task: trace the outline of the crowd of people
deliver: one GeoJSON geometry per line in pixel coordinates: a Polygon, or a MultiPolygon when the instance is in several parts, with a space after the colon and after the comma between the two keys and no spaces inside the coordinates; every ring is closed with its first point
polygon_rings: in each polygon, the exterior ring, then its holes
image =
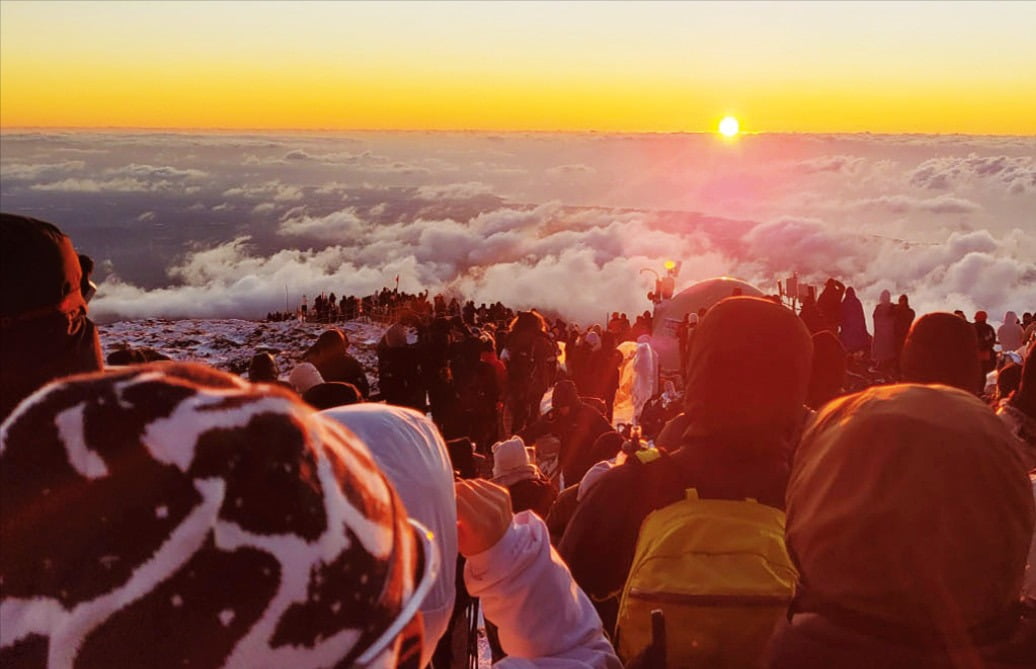
{"type": "Polygon", "coordinates": [[[1036,656],[1036,369],[1033,316],[1009,312],[997,331],[984,314],[914,313],[907,297],[883,292],[869,330],[860,299],[835,278],[797,310],[772,299],[732,295],[689,315],[679,326],[680,371],[665,377],[652,347],[652,313],[584,327],[536,312],[386,289],[365,298],[320,296],[303,316],[329,325],[286,375],[268,353],[256,353],[246,379],[194,363],[129,357],[106,369],[87,301],[94,290],[70,239],[49,222],[2,214],[0,412],[0,665],[13,666],[470,667],[481,609],[494,660],[503,666],[660,667],[1033,667],[1036,656]],[[377,346],[378,370],[364,370],[337,321],[377,312],[388,326],[377,346]],[[616,425],[615,398],[625,368],[636,376],[632,424],[616,425]]]}

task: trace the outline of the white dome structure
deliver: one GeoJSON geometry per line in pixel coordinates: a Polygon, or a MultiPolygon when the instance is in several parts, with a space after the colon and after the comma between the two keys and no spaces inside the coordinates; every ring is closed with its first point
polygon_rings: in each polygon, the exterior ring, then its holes
{"type": "Polygon", "coordinates": [[[697,313],[699,309],[710,307],[720,300],[733,295],[737,288],[743,296],[761,297],[765,295],[758,289],[749,283],[729,277],[720,277],[701,281],[683,290],[672,298],[657,305],[654,312],[652,345],[658,353],[661,366],[664,370],[678,370],[680,365],[679,346],[677,335],[677,327],[686,314],[697,313]]]}

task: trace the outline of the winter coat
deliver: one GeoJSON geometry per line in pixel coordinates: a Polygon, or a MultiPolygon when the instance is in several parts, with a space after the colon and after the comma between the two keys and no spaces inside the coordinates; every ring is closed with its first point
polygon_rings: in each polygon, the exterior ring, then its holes
{"type": "Polygon", "coordinates": [[[612,427],[600,412],[578,399],[569,409],[569,413],[563,416],[559,410],[555,409],[522,431],[520,435],[525,443],[535,443],[536,439],[547,434],[552,434],[558,438],[561,444],[560,461],[566,484],[578,482],[589,468],[595,463],[593,447],[598,437],[607,432],[612,431],[612,427]]]}
{"type": "Polygon", "coordinates": [[[548,532],[544,522],[529,511],[516,514],[503,538],[490,549],[468,558],[464,571],[464,581],[471,595],[480,598],[485,617],[498,625],[500,642],[508,657],[494,665],[500,669],[564,667],[592,669],[621,669],[621,664],[604,634],[601,622],[585,593],[575,586],[567,567],[551,549],[548,532]]]}
{"type": "Polygon", "coordinates": [[[786,541],[801,576],[788,623],[772,642],[771,666],[873,666],[949,667],[998,665],[1012,658],[1036,659],[1036,644],[1024,652],[1007,648],[1020,616],[1017,607],[1035,517],[1031,487],[1010,433],[988,408],[971,394],[944,386],[905,384],[875,387],[828,404],[808,428],[797,451],[787,490],[786,541]]]}
{"type": "Polygon", "coordinates": [[[348,354],[329,356],[314,362],[325,382],[333,382],[337,381],[353,384],[362,394],[364,398],[368,398],[370,394],[370,385],[362,366],[354,357],[348,354]]]}
{"type": "Polygon", "coordinates": [[[604,474],[579,503],[559,547],[577,582],[594,600],[608,629],[614,626],[618,598],[632,563],[640,526],[649,513],[684,498],[686,488],[696,488],[702,498],[737,499],[752,498],[770,506],[783,507],[790,438],[801,417],[809,376],[813,346],[807,329],[791,310],[759,298],[733,297],[717,303],[699,325],[689,351],[690,362],[685,397],[685,413],[664,430],[669,440],[677,426],[684,426],[677,451],[644,465],[635,459],[604,474]]]}
{"type": "Polygon", "coordinates": [[[874,331],[871,356],[876,363],[885,363],[896,359],[898,352],[896,337],[894,308],[890,300],[890,292],[886,290],[881,293],[880,303],[875,307],[873,314],[873,321],[874,331]]]}
{"type": "Polygon", "coordinates": [[[997,338],[1001,346],[1004,351],[1014,351],[1021,347],[1023,343],[1023,337],[1024,331],[1018,323],[1017,315],[1012,311],[1008,311],[1005,316],[1004,322],[997,331],[997,338]]]}
{"type": "Polygon", "coordinates": [[[915,322],[909,333],[901,355],[901,368],[904,381],[920,383],[939,383],[974,393],[980,390],[981,371],[978,359],[978,346],[973,326],[952,313],[938,312],[924,315],[915,322]]]}
{"type": "Polygon", "coordinates": [[[867,330],[864,312],[862,304],[856,296],[854,289],[850,287],[846,289],[845,296],[841,304],[841,327],[840,336],[847,353],[851,354],[861,350],[865,351],[869,348],[870,336],[867,330]]]}

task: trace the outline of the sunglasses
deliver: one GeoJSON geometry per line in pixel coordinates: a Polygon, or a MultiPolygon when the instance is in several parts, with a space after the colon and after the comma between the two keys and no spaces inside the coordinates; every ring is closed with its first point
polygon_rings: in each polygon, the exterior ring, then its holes
{"type": "Polygon", "coordinates": [[[423,559],[423,569],[410,597],[403,605],[398,615],[384,631],[355,661],[354,666],[363,667],[370,665],[392,644],[400,633],[416,615],[423,601],[433,586],[440,567],[441,556],[437,545],[434,541],[434,534],[420,523],[410,517],[408,521],[419,545],[423,559]]]}

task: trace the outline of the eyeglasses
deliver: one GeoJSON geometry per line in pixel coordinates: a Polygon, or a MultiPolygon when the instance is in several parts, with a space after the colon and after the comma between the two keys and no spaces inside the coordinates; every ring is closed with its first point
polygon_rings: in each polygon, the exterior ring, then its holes
{"type": "Polygon", "coordinates": [[[402,607],[398,615],[384,631],[355,661],[354,666],[366,667],[377,659],[416,615],[423,601],[431,589],[439,571],[441,556],[433,533],[416,520],[409,517],[408,521],[420,546],[423,558],[423,568],[419,582],[415,586],[410,598],[402,607]]]}

